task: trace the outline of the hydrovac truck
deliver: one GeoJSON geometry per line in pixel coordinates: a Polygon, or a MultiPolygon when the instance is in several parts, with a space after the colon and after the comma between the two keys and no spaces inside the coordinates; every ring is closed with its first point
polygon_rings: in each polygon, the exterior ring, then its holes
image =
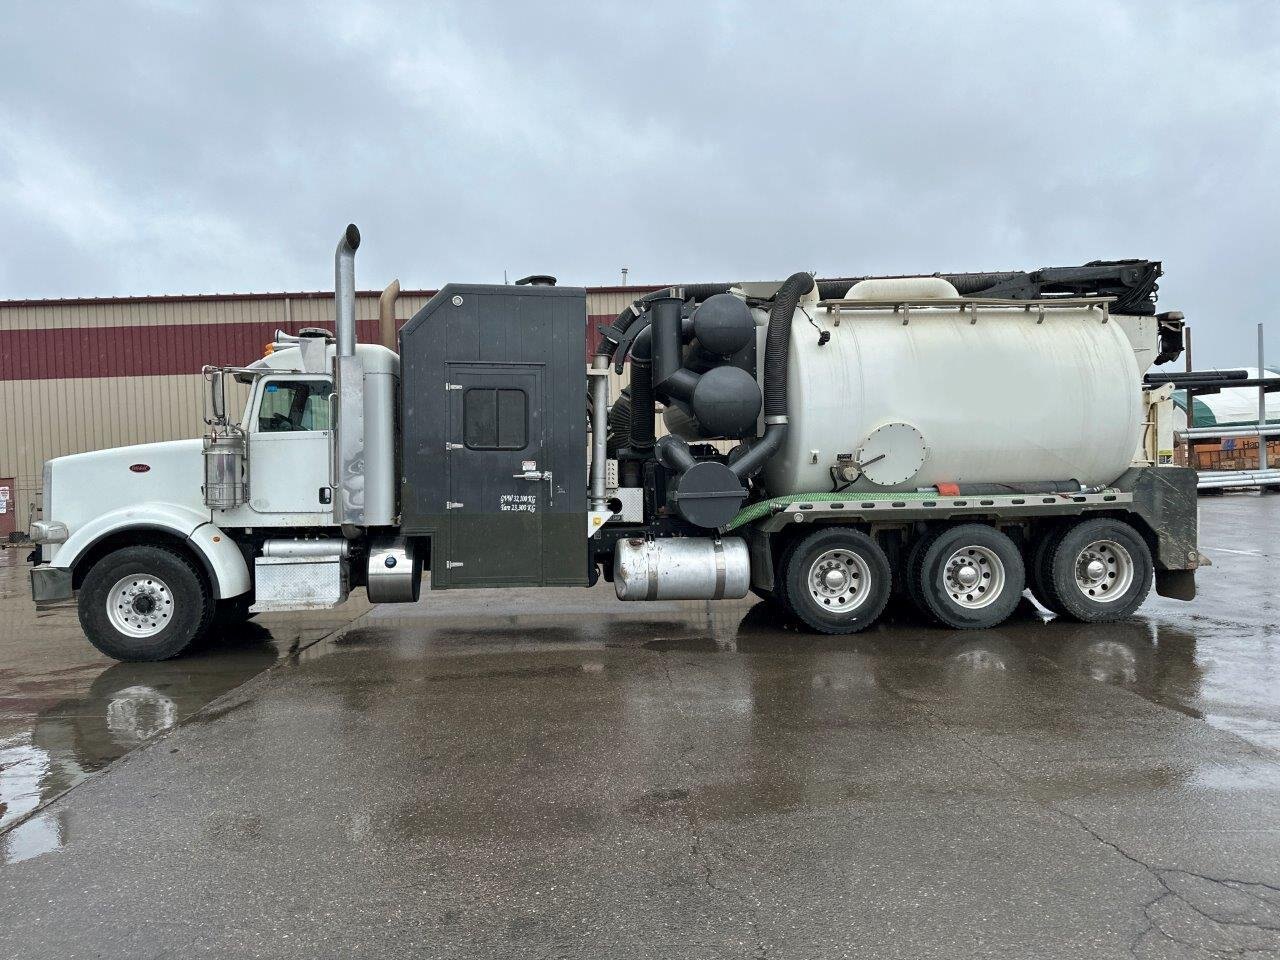
{"type": "Polygon", "coordinates": [[[1143,384],[1144,372],[1182,350],[1182,315],[1154,311],[1159,262],[1120,261],[1034,271],[821,281],[802,271],[778,281],[677,285],[643,294],[603,329],[595,357],[584,361],[585,292],[539,276],[516,285],[448,284],[396,332],[393,285],[383,297],[383,343],[357,343],[354,264],[361,234],[352,224],[336,246],[336,328],[278,335],[270,354],[239,367],[207,367],[207,436],[61,457],[45,464],[43,517],[33,524],[32,596],[41,606],[75,598],[85,633],[98,650],[124,661],[178,656],[214,626],[259,612],[330,607],[361,586],[374,604],[418,602],[426,570],[431,590],[590,586],[605,577],[622,601],[739,599],[753,591],[813,631],[845,635],[873,625],[894,593],[910,600],[929,621],[953,629],[991,628],[1010,616],[1026,588],[1049,610],[1078,621],[1113,621],[1130,616],[1150,593],[1193,600],[1198,553],[1195,472],[1172,464],[1172,387],[1143,384]],[[242,414],[227,410],[233,380],[248,387],[242,414]]]}

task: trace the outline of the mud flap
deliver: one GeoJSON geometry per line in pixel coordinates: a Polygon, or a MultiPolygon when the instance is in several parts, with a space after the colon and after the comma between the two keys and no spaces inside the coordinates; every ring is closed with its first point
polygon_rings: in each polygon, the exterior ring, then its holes
{"type": "Polygon", "coordinates": [[[770,536],[752,527],[746,538],[750,555],[751,587],[770,591],[775,587],[774,567],[770,536]]]}
{"type": "Polygon", "coordinates": [[[1156,570],[1155,577],[1157,594],[1164,597],[1186,601],[1194,600],[1196,595],[1195,570],[1156,570]]]}
{"type": "Polygon", "coordinates": [[[1134,510],[1148,528],[1154,540],[1153,558],[1156,571],[1156,591],[1160,596],[1189,601],[1195,597],[1195,570],[1206,562],[1198,550],[1198,500],[1196,471],[1176,466],[1133,469],[1117,481],[1116,488],[1133,491],[1134,510]]]}

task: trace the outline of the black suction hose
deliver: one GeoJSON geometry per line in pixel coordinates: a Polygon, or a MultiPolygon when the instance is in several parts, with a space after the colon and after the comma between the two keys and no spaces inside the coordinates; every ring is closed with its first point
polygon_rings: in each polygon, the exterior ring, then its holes
{"type": "Polygon", "coordinates": [[[674,288],[663,288],[638,298],[620,312],[618,316],[610,327],[602,329],[600,342],[595,355],[611,358],[622,336],[637,318],[643,314],[648,303],[657,299],[671,296],[674,288]]]}
{"type": "Polygon", "coordinates": [[[655,401],[652,378],[651,344],[647,329],[635,341],[631,349],[630,399],[631,403],[630,418],[630,446],[640,452],[653,448],[655,437],[655,401]]]}
{"type": "Polygon", "coordinates": [[[764,368],[764,407],[765,433],[749,450],[728,466],[739,480],[744,480],[755,474],[781,447],[788,427],[787,406],[787,383],[791,321],[801,299],[814,289],[814,277],[806,272],[799,272],[789,277],[775,295],[767,329],[764,368]]]}
{"type": "MultiPolygon", "coordinates": [[[[655,432],[655,404],[652,386],[652,375],[649,344],[647,338],[642,348],[638,336],[632,350],[633,367],[631,377],[628,445],[641,451],[653,448],[655,432]]],[[[671,295],[670,287],[639,297],[621,312],[610,327],[602,329],[596,356],[612,359],[619,342],[630,327],[645,311],[649,301],[671,295]]],[[[613,419],[612,408],[609,419],[613,419]]]]}

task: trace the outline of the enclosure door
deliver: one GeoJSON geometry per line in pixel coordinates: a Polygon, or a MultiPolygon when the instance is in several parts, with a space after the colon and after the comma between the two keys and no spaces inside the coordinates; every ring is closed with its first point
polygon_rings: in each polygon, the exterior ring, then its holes
{"type": "Polygon", "coordinates": [[[443,558],[450,586],[536,585],[543,582],[543,526],[553,489],[553,465],[548,461],[543,412],[543,368],[541,364],[447,363],[449,410],[449,441],[446,446],[449,501],[445,506],[449,527],[447,556],[443,558]]]}

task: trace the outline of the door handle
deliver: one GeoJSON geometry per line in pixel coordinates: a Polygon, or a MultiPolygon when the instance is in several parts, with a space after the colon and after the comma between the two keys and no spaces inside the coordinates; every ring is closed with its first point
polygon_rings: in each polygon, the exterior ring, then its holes
{"type": "Polygon", "coordinates": [[[545,471],[527,471],[520,473],[513,474],[513,478],[534,481],[544,480],[549,483],[548,498],[548,506],[554,506],[554,499],[555,489],[553,481],[553,474],[551,470],[545,471]]]}

